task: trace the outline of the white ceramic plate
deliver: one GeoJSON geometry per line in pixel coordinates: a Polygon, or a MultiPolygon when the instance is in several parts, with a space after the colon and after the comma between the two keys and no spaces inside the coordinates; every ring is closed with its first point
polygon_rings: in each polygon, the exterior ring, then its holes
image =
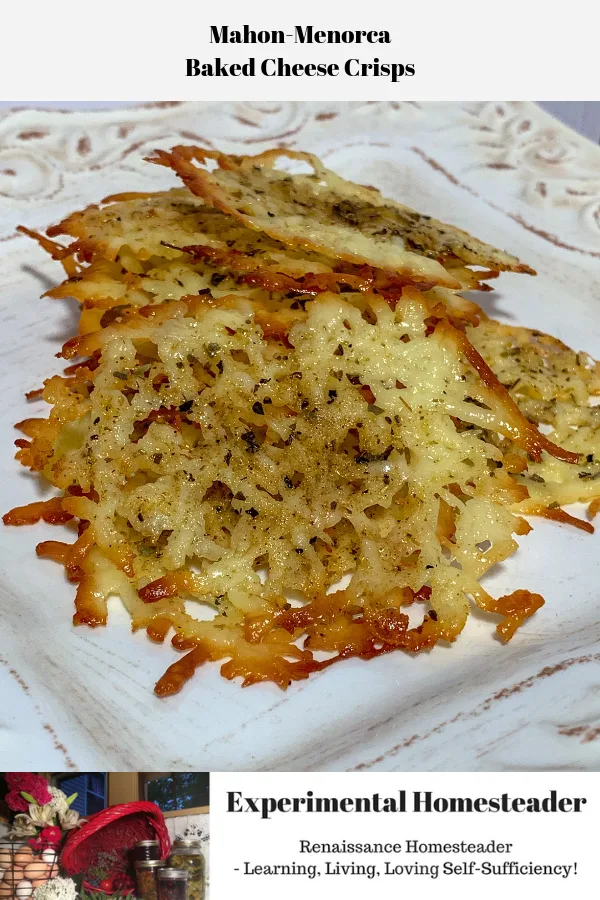
{"type": "MultiPolygon", "coordinates": [[[[368,663],[347,661],[283,692],[268,684],[245,689],[221,679],[215,667],[205,667],[175,698],[159,701],[152,693],[154,683],[174,658],[172,648],[152,645],[143,632],[131,637],[127,615],[114,600],[107,629],[71,628],[73,591],[56,565],[35,559],[34,544],[52,531],[48,526],[0,530],[0,765],[10,769],[199,769],[593,770],[600,768],[600,542],[571,528],[535,520],[535,531],[522,541],[522,549],[489,578],[491,591],[506,592],[522,586],[544,594],[547,604],[505,647],[494,639],[494,623],[474,614],[456,645],[413,658],[398,652],[368,663]]],[[[518,255],[541,274],[536,278],[504,274],[484,300],[498,317],[547,330],[572,345],[600,357],[600,151],[530,104],[219,104],[203,103],[75,113],[25,111],[0,113],[0,340],[2,344],[2,395],[0,434],[2,511],[44,495],[44,488],[12,459],[13,423],[31,412],[22,395],[56,369],[55,351],[72,329],[76,313],[67,305],[38,297],[61,273],[32,242],[13,233],[17,223],[44,227],[71,210],[116,191],[167,187],[173,182],[168,173],[140,161],[151,148],[197,139],[241,154],[280,144],[315,151],[340,173],[456,224],[518,255]]]]}

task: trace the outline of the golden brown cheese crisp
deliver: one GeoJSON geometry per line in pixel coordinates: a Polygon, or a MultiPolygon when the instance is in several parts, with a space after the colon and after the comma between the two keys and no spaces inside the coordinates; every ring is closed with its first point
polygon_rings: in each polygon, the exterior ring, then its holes
{"type": "MultiPolygon", "coordinates": [[[[39,241],[44,248],[69,267],[68,275],[80,274],[81,267],[77,262],[110,261],[122,263],[131,271],[141,273],[143,263],[154,258],[176,260],[183,252],[195,259],[234,266],[239,275],[250,275],[275,290],[295,289],[305,293],[336,289],[339,284],[358,289],[371,289],[375,283],[399,288],[412,279],[394,277],[365,265],[357,266],[323,254],[290,248],[280,241],[246,226],[235,219],[209,206],[184,188],[160,192],[113,195],[101,203],[73,213],[58,224],[48,229],[47,235],[37,235],[27,229],[22,230],[39,241]],[[68,247],[59,246],[52,239],[62,236],[75,238],[68,247]],[[131,268],[132,256],[137,260],[137,267],[131,268]],[[276,275],[282,276],[277,283],[276,275]]],[[[448,260],[447,267],[449,274],[462,289],[491,290],[484,282],[498,274],[496,270],[476,271],[468,268],[458,260],[448,260]]]]}
{"type": "Polygon", "coordinates": [[[117,260],[124,248],[128,248],[141,262],[154,256],[171,259],[180,255],[180,247],[191,245],[219,249],[225,252],[233,248],[237,254],[252,258],[289,275],[330,272],[337,261],[321,254],[300,252],[289,249],[282,243],[245,226],[233,218],[208,205],[186,189],[175,188],[168,191],[118,194],[107,197],[101,203],[73,213],[47,231],[48,238],[67,236],[75,240],[58,255],[75,255],[86,263],[98,257],[108,260],[117,260]]]}
{"type": "MultiPolygon", "coordinates": [[[[517,549],[513,535],[529,529],[509,508],[526,493],[502,467],[502,452],[484,437],[485,431],[505,431],[512,414],[501,396],[481,379],[452,327],[429,326],[430,306],[422,292],[408,289],[393,309],[377,294],[320,295],[296,312],[285,339],[262,325],[261,304],[242,295],[188,297],[156,304],[152,316],[136,315],[91,334],[95,356],[68,376],[47,381],[43,397],[54,406],[49,420],[29,419],[20,426],[29,439],[19,447],[20,461],[41,472],[64,493],[57,505],[13,510],[6,522],[17,526],[44,516],[57,523],[73,516],[80,524],[76,543],[43,542],[38,554],[61,562],[77,588],[75,624],[105,624],[108,594],[119,593],[132,616],[134,628],[145,627],[153,640],[162,640],[174,628],[173,646],[190,651],[159,681],[158,694],[172,694],[203,661],[222,659],[225,677],[242,676],[245,684],[268,679],[282,686],[347,656],[369,657],[397,649],[416,651],[456,637],[465,625],[471,597],[486,610],[501,614],[500,632],[507,638],[542,602],[526,591],[495,601],[479,584],[482,573],[517,549]],[[201,622],[185,610],[186,598],[212,608],[215,619],[201,622]],[[330,595],[326,592],[346,573],[353,574],[349,587],[330,595]],[[304,605],[294,610],[285,600],[289,589],[301,593],[304,605]],[[410,623],[408,606],[424,606],[416,625],[410,623]],[[314,654],[322,649],[332,655],[323,663],[314,654]]],[[[522,421],[521,439],[529,447],[528,423],[522,421]]]]}
{"type": "Polygon", "coordinates": [[[558,516],[556,507],[579,501],[588,503],[600,497],[600,407],[594,401],[600,393],[600,365],[586,353],[574,351],[557,339],[540,331],[500,323],[484,318],[477,328],[467,328],[468,337],[489,363],[528,419],[548,432],[548,437],[579,457],[575,466],[545,454],[537,462],[521,454],[512,464],[516,479],[528,488],[529,497],[518,504],[520,512],[558,516]]]}
{"type": "Polygon", "coordinates": [[[151,161],[173,168],[191,191],[212,205],[247,225],[288,245],[354,262],[364,263],[407,276],[414,280],[458,288],[461,284],[444,267],[446,261],[459,259],[466,264],[533,274],[533,270],[511,255],[495,249],[453,226],[445,224],[384,197],[378,191],[349,182],[327,169],[314,155],[290,150],[271,150],[253,157],[230,156],[196,147],[177,146],[169,152],[158,150],[151,161]],[[312,170],[310,174],[290,174],[275,167],[284,158],[306,162],[312,170]],[[219,167],[209,171],[208,161],[216,161],[219,167]]]}
{"type": "MultiPolygon", "coordinates": [[[[78,526],[75,542],[43,541],[37,555],[59,562],[76,588],[74,624],[105,625],[109,594],[120,595],[136,628],[182,653],[155,686],[160,697],[177,692],[203,662],[220,660],[223,677],[287,685],[350,656],[366,659],[398,649],[415,652],[457,639],[472,603],[501,617],[496,629],[504,641],[544,603],[540,595],[521,589],[495,599],[480,586],[483,573],[517,549],[516,537],[531,530],[519,513],[530,512],[591,528],[559,508],[560,501],[598,498],[598,420],[589,399],[600,389],[596,364],[543,334],[491,322],[474,302],[456,293],[456,287],[476,288],[503,268],[526,271],[517,261],[460,233],[331,175],[307,154],[290,154],[314,165],[315,175],[292,180],[272,167],[279,153],[246,159],[215,154],[221,168],[205,189],[220,194],[216,210],[186,190],[119,196],[75,214],[36,240],[66,267],[68,279],[47,293],[54,298],[75,297],[81,305],[80,332],[65,343],[61,355],[75,364],[46,381],[42,393],[52,412],[19,423],[18,460],[56,486],[59,496],[14,509],[3,519],[10,526],[43,522],[78,526]],[[285,210],[299,197],[312,198],[324,243],[297,240],[285,210]],[[261,226],[260,185],[264,182],[280,209],[281,235],[261,226]],[[401,237],[378,244],[375,221],[400,216],[406,213],[401,237]],[[357,223],[347,222],[349,207],[332,223],[334,201],[358,204],[357,223]],[[251,214],[225,208],[236,183],[251,214]],[[405,270],[372,264],[380,251],[404,260],[405,270]],[[352,235],[364,238],[372,254],[356,255],[352,235]],[[214,617],[199,619],[189,611],[192,600],[214,617]],[[52,241],[60,233],[74,238],[67,248],[52,241]],[[335,256],[342,236],[353,252],[335,256]],[[345,574],[352,577],[345,590],[332,590],[345,574]],[[418,253],[403,247],[420,235],[418,253]],[[488,265],[489,272],[473,272],[468,265],[488,265]]],[[[194,153],[182,154],[195,172],[194,153]]]]}

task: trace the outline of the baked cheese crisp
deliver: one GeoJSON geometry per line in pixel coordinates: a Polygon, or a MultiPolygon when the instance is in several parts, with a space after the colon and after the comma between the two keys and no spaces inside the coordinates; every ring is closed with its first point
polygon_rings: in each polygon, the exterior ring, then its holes
{"type": "Polygon", "coordinates": [[[163,192],[123,194],[72,215],[43,235],[28,232],[64,266],[68,278],[47,293],[55,299],[74,297],[81,305],[79,331],[61,347],[67,368],[28,396],[51,404],[49,418],[30,417],[19,424],[18,460],[56,487],[56,497],[16,508],[3,517],[8,526],[47,521],[71,529],[72,539],[42,541],[36,553],[61,563],[76,590],[74,624],[95,627],[106,624],[108,596],[119,594],[136,629],[144,628],[152,641],[172,643],[174,659],[154,689],[159,696],[174,694],[204,662],[219,660],[224,678],[273,682],[282,688],[348,657],[367,659],[399,649],[415,653],[458,638],[473,604],[497,617],[497,632],[506,641],[544,602],[524,584],[496,599],[480,586],[483,573],[512,554],[531,527],[522,515],[541,515],[594,530],[562,509],[563,504],[585,499],[594,514],[600,497],[598,416],[589,399],[599,392],[598,366],[546,335],[495,323],[458,290],[489,290],[488,281],[504,270],[532,272],[514,257],[328,172],[314,156],[285,152],[312,165],[312,175],[291,175],[275,169],[279,151],[245,159],[192,148],[176,148],[155,158],[180,174],[187,186],[163,192]],[[219,169],[201,168],[215,158],[219,169]]]}

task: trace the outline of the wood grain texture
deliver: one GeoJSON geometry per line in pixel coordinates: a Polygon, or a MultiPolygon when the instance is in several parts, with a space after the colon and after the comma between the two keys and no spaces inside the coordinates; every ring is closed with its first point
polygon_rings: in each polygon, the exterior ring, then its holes
{"type": "MultiPolygon", "coordinates": [[[[143,632],[131,636],[128,617],[115,597],[106,629],[71,628],[72,590],[57,567],[34,556],[34,544],[54,534],[48,526],[0,530],[0,763],[7,769],[206,770],[390,769],[395,770],[596,770],[600,768],[600,607],[597,597],[600,569],[599,539],[542,520],[520,550],[485,583],[493,594],[524,586],[546,595],[546,606],[504,647],[493,638],[493,622],[474,615],[458,644],[413,658],[400,653],[366,663],[351,659],[283,693],[268,684],[242,690],[207,665],[179,696],[163,701],[152,695],[153,684],[174,657],[174,651],[150,643],[143,632]]],[[[522,258],[540,273],[537,279],[505,274],[486,297],[488,311],[506,320],[541,327],[579,348],[600,356],[600,150],[529,103],[229,104],[200,103],[134,110],[65,114],[26,111],[0,114],[0,336],[4,403],[0,408],[1,511],[46,495],[47,489],[13,462],[13,423],[40,408],[25,402],[23,394],[57,369],[54,354],[75,323],[74,311],[67,305],[38,296],[60,277],[59,267],[13,229],[21,222],[35,228],[53,223],[70,210],[117,191],[165,188],[173,183],[168,172],[141,162],[149,150],[196,139],[239,154],[284,145],[317,152],[332,169],[443,219],[447,219],[522,258]]]]}

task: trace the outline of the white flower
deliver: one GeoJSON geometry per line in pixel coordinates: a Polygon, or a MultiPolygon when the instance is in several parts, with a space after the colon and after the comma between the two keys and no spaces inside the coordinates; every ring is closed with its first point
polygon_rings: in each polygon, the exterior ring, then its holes
{"type": "Polygon", "coordinates": [[[86,820],[80,819],[79,814],[76,810],[68,809],[68,808],[63,812],[58,812],[59,824],[63,831],[70,830],[79,826],[86,820]]]}
{"type": "Polygon", "coordinates": [[[57,877],[38,887],[33,893],[33,900],[77,900],[77,890],[74,880],[67,878],[57,877]]]}
{"type": "Polygon", "coordinates": [[[11,840],[33,835],[37,835],[37,827],[26,813],[20,813],[15,816],[10,832],[9,830],[7,837],[11,840]]]}
{"type": "Polygon", "coordinates": [[[52,799],[48,805],[53,809],[53,811],[59,814],[66,812],[68,810],[68,806],[66,802],[67,798],[66,794],[61,790],[53,786],[49,786],[48,790],[52,797],[52,799]]]}
{"type": "Polygon", "coordinates": [[[41,828],[54,825],[55,811],[51,808],[51,804],[40,806],[36,804],[30,804],[29,809],[29,817],[33,824],[41,828]]]}

